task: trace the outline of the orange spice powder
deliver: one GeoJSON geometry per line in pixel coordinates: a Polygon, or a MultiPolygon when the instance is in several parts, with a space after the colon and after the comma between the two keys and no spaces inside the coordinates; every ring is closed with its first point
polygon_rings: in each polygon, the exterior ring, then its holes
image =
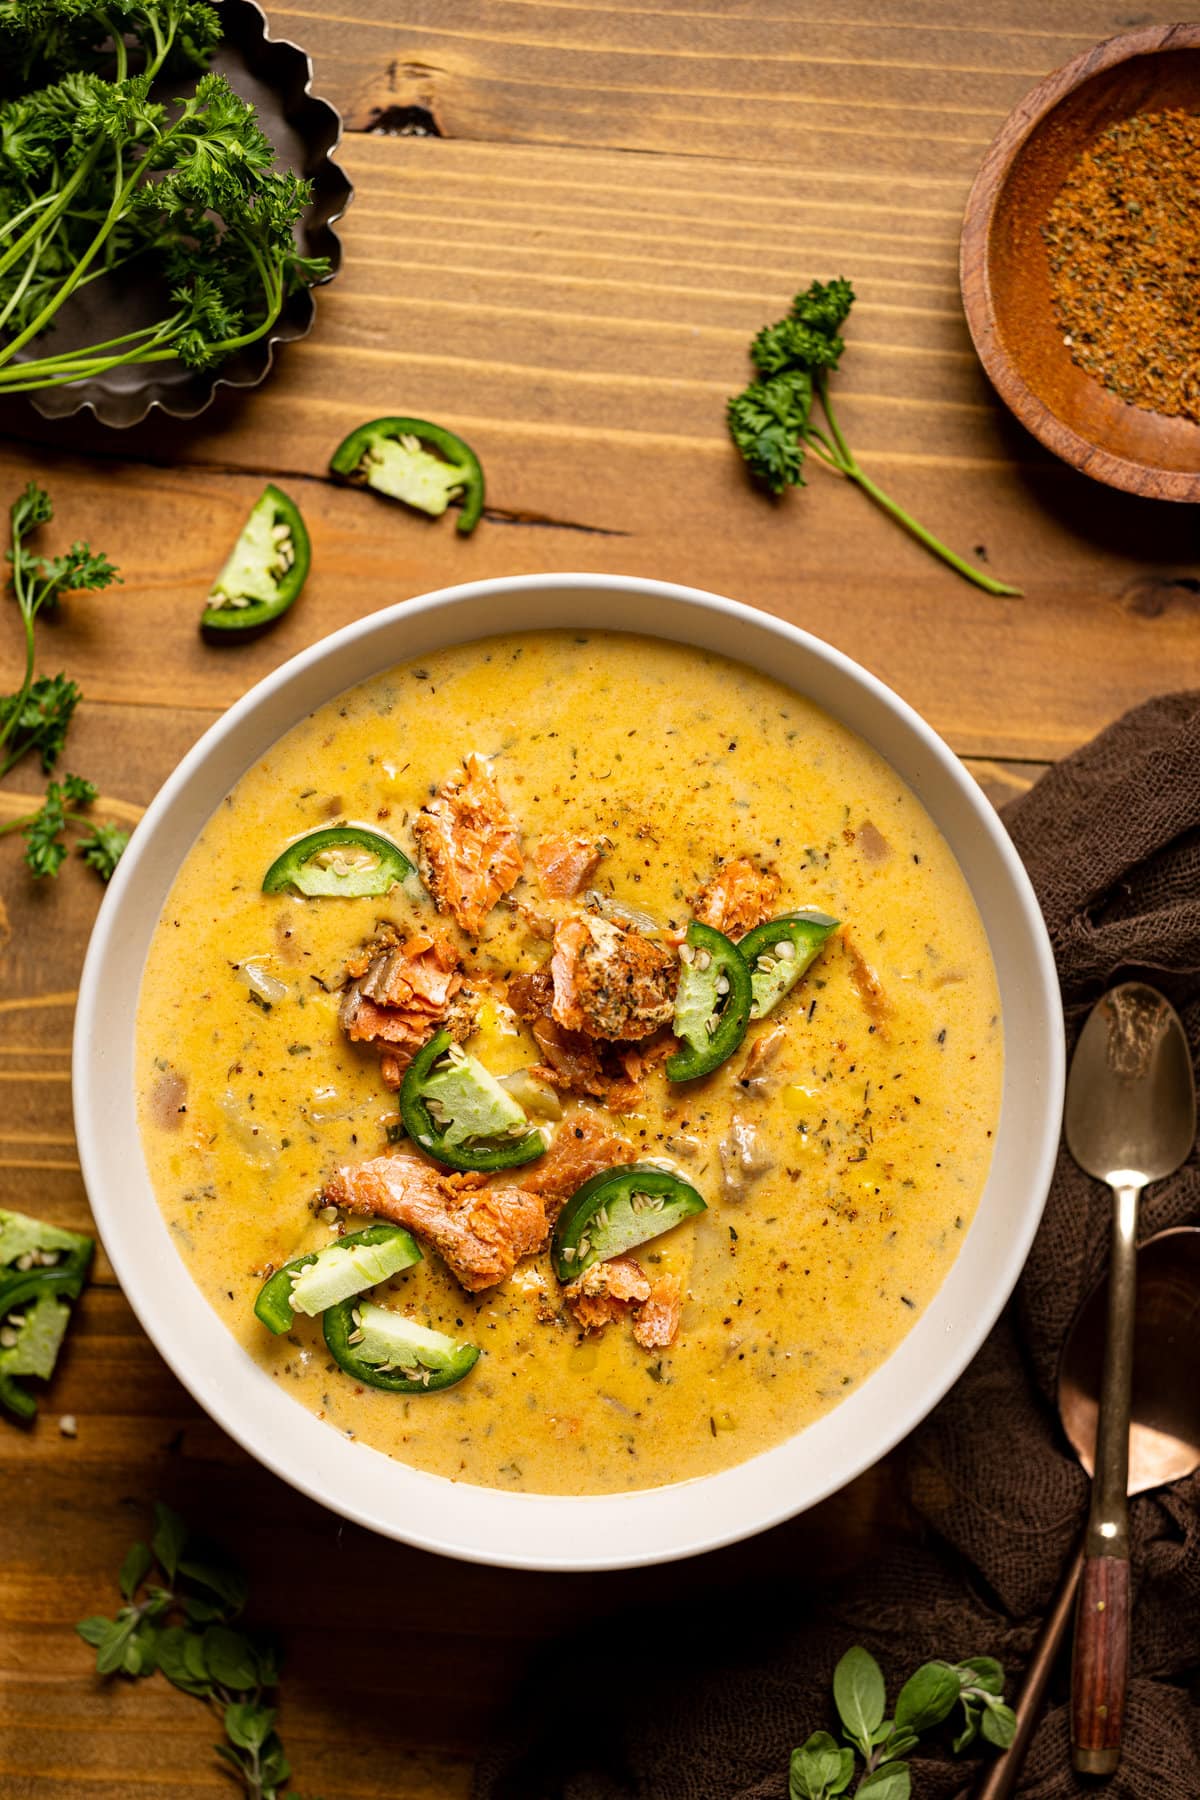
{"type": "Polygon", "coordinates": [[[1072,167],[1043,224],[1056,312],[1074,361],[1125,401],[1164,414],[1200,420],[1200,117],[1180,109],[1138,115],[1109,127],[1072,167]]]}

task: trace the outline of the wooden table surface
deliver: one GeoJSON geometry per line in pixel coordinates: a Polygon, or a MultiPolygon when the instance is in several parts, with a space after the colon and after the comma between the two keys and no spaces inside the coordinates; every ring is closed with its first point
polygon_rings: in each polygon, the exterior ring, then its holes
{"type": "MultiPolygon", "coordinates": [[[[51,486],[64,539],[84,535],[121,565],[125,587],[76,602],[41,637],[41,668],[65,667],[85,689],[67,763],[98,779],[108,814],[132,821],[195,737],[265,671],[350,618],[440,584],[515,571],[593,569],[676,579],[735,595],[824,634],[906,694],[1001,798],[1147,694],[1196,681],[1199,598],[1192,516],[1097,488],[1050,460],[1000,409],[976,364],[960,313],[956,275],[958,221],[972,173],[1007,111],[1043,73],[1113,31],[1174,16],[1163,4],[1130,12],[1111,0],[926,0],[917,8],[810,0],[307,0],[270,7],[273,30],[311,49],[318,90],[344,113],[342,161],[358,192],[344,226],[345,270],[319,298],[317,326],[262,389],[197,421],[110,433],[75,420],[50,428],[21,405],[0,416],[0,502],[32,475],[51,486]],[[847,486],[815,467],[808,490],[773,508],[749,489],[723,432],[722,401],[741,382],[747,338],[813,276],[851,275],[860,296],[837,389],[845,431],[868,468],[925,522],[1026,590],[1023,599],[990,599],[939,567],[847,486]],[[432,416],[469,436],[487,467],[489,515],[471,540],[328,483],[328,453],[353,424],[386,411],[432,416]],[[314,569],[301,604],[260,642],[221,652],[201,644],[195,622],[212,575],[266,477],[282,479],[300,501],[313,536],[314,569]]],[[[115,1604],[113,1573],[158,1495],[225,1537],[251,1568],[257,1615],[282,1629],[288,1650],[283,1730],[303,1792],[409,1800],[468,1793],[471,1752],[490,1735],[539,1643],[639,1596],[847,1566],[899,1529],[885,1464],[821,1509],[751,1545],[651,1575],[545,1579],[461,1566],[383,1542],[327,1516],[255,1465],[195,1408],[138,1328],[102,1255],[36,1430],[0,1427],[0,1794],[8,1800],[178,1800],[227,1792],[208,1752],[213,1733],[201,1707],[161,1683],[98,1686],[71,1623],[115,1604]]],[[[74,987],[100,890],[80,865],[42,888],[27,880],[11,838],[0,849],[0,1199],[75,1228],[90,1218],[70,1128],[69,1048],[74,987]]],[[[0,791],[0,818],[15,816],[38,778],[25,766],[0,791]]],[[[0,625],[3,687],[16,684],[15,608],[0,625]]]]}

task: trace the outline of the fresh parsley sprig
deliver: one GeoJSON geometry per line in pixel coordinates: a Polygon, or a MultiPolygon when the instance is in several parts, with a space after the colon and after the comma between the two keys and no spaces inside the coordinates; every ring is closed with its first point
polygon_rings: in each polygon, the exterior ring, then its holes
{"type": "Polygon", "coordinates": [[[1012,1742],[1017,1718],[1003,1700],[1004,1671],[992,1658],[971,1658],[956,1664],[933,1660],[919,1667],[900,1689],[892,1717],[887,1717],[886,1685],[880,1666],[865,1648],[855,1645],[842,1657],[834,1673],[833,1694],[846,1742],[840,1745],[830,1733],[818,1731],[792,1753],[789,1772],[789,1800],[830,1800],[847,1793],[859,1773],[854,1793],[875,1800],[910,1800],[912,1771],[903,1759],[918,1745],[921,1734],[943,1723],[961,1704],[964,1720],[952,1743],[957,1754],[980,1736],[996,1747],[1005,1748],[1012,1742]]]}
{"type": "Polygon", "coordinates": [[[221,31],[213,8],[188,1],[0,0],[0,69],[23,71],[26,82],[51,77],[47,86],[21,89],[0,110],[0,394],[83,380],[123,364],[181,361],[190,368],[207,369],[270,331],[291,291],[327,276],[329,261],[299,255],[293,231],[311,195],[308,182],[275,167],[275,152],[259,126],[255,109],[215,73],[202,73],[193,91],[174,99],[151,98],[153,82],[174,67],[205,69],[221,31]],[[58,351],[43,338],[72,294],[134,259],[168,297],[155,321],[92,344],[58,351]]]}
{"type": "MultiPolygon", "coordinates": [[[[61,556],[47,557],[33,551],[26,540],[54,515],[49,494],[30,481],[10,509],[10,543],[11,587],[21,615],[25,649],[25,669],[19,691],[0,699],[0,779],[27,754],[38,753],[44,773],[52,773],[62,752],[70,723],[81,696],[78,686],[63,675],[35,678],[35,624],[40,614],[53,614],[67,593],[102,589],[121,579],[109,560],[79,541],[61,556]]],[[[67,856],[67,828],[80,828],[85,832],[78,847],[85,861],[106,881],[111,875],[130,835],[113,823],[97,823],[78,816],[98,798],[95,786],[80,776],[69,774],[50,783],[41,806],[0,826],[0,837],[19,830],[26,838],[25,860],[35,876],[49,879],[57,875],[67,856]]]]}
{"type": "Polygon", "coordinates": [[[84,831],[76,846],[84,861],[105,881],[109,880],[129,840],[129,833],[113,823],[99,823],[79,816],[98,797],[94,784],[69,772],[60,780],[49,783],[41,808],[0,825],[0,837],[21,830],[26,840],[24,860],[35,877],[56,878],[68,854],[67,832],[72,827],[84,831]]]}
{"type": "Polygon", "coordinates": [[[65,554],[46,558],[30,549],[26,539],[54,516],[50,494],[31,480],[10,508],[10,544],[5,556],[11,567],[11,588],[20,612],[25,645],[25,665],[22,683],[17,693],[0,700],[0,778],[33,749],[40,754],[44,771],[50,774],[63,747],[67,729],[80,696],[78,687],[62,674],[35,680],[35,622],[41,613],[53,614],[67,592],[100,590],[121,579],[117,571],[103,554],[94,554],[86,544],[77,541],[65,554]]]}
{"type": "Polygon", "coordinates": [[[756,480],[778,496],[789,486],[805,486],[803,470],[807,450],[856,485],[931,552],[983,590],[994,595],[1017,596],[1021,591],[986,574],[943,544],[886,493],[862,470],[842,433],[830,398],[829,375],[838,368],[845,345],[840,333],[855,300],[850,282],[840,278],[827,283],[813,281],[807,291],[796,295],[786,318],[763,328],[751,343],[750,354],[759,376],[727,405],[727,422],[733,441],[756,480]],[[815,401],[820,401],[827,431],[812,419],[815,401]]]}
{"type": "Polygon", "coordinates": [[[232,1770],[247,1800],[284,1800],[291,1769],[276,1728],[277,1711],[265,1699],[278,1686],[279,1666],[275,1649],[267,1641],[234,1628],[246,1602],[246,1582],[240,1571],[218,1551],[194,1538],[182,1518],[162,1504],[155,1504],[152,1543],[135,1542],[124,1559],[118,1579],[123,1602],[113,1618],[93,1615],[77,1624],[78,1635],[96,1650],[96,1670],[102,1676],[148,1677],[158,1671],[176,1687],[208,1704],[223,1726],[226,1740],[213,1749],[232,1770]]]}

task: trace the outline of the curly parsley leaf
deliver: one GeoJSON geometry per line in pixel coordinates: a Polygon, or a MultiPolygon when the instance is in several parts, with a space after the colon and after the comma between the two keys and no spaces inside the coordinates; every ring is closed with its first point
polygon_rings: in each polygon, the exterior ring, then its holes
{"type": "Polygon", "coordinates": [[[80,840],[77,847],[85,862],[106,882],[111,878],[129,840],[129,832],[111,823],[95,824],[80,840]]]}
{"type": "Polygon", "coordinates": [[[760,329],[749,347],[757,378],[726,404],[727,425],[734,443],[756,481],[777,497],[788,487],[804,485],[803,469],[806,451],[811,450],[834,471],[857,485],[882,509],[934,555],[988,593],[1016,597],[1021,591],[994,579],[952,551],[879,488],[860,467],[841,430],[830,396],[829,376],[838,369],[846,347],[841,332],[856,298],[850,282],[841,277],[826,283],[816,281],[795,296],[788,316],[760,329]],[[814,404],[820,402],[825,428],[814,422],[814,404]]]}
{"type": "Polygon", "coordinates": [[[38,752],[44,773],[51,773],[64,746],[66,734],[81,695],[77,685],[61,672],[55,676],[35,678],[24,696],[15,694],[0,698],[0,730],[9,727],[9,752],[0,767],[0,773],[14,765],[27,753],[38,752]]]}

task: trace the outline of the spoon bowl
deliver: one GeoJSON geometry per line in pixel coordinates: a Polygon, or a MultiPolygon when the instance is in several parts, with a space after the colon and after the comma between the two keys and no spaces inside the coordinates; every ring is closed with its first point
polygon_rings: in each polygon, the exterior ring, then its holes
{"type": "Polygon", "coordinates": [[[1189,1047],[1176,1013],[1161,994],[1143,983],[1130,982],[1111,989],[1093,1009],[1082,1031],[1070,1068],[1064,1122],[1066,1141],[1074,1160],[1089,1174],[1111,1185],[1141,1187],[1173,1172],[1189,1155],[1196,1133],[1196,1097],[1189,1047]]]}
{"type": "MultiPolygon", "coordinates": [[[[1135,1344],[1129,1443],[1128,1493],[1136,1495],[1184,1478],[1200,1466],[1200,1386],[1195,1371],[1200,1365],[1200,1227],[1185,1227],[1158,1234],[1139,1246],[1137,1263],[1135,1344]]],[[[1098,1404],[1104,1349],[1107,1279],[1100,1281],[1079,1310],[1061,1353],[1057,1382],[1058,1404],[1064,1430],[1087,1474],[1094,1475],[1098,1404]]]]}

